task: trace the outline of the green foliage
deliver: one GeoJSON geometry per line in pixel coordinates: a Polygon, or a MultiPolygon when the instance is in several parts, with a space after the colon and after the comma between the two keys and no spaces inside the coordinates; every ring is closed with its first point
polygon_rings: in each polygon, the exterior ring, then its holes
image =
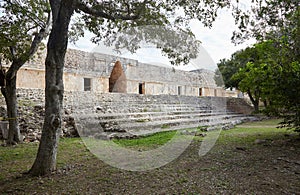
{"type": "Polygon", "coordinates": [[[280,79],[275,80],[274,93],[272,97],[274,101],[273,105],[271,105],[270,110],[271,112],[284,117],[284,121],[281,123],[283,128],[284,127],[294,128],[295,130],[300,132],[300,97],[299,99],[300,93],[300,61],[292,62],[289,64],[285,64],[284,68],[280,66],[277,71],[280,75],[280,79]]]}
{"type": "Polygon", "coordinates": [[[219,64],[221,70],[227,74],[226,82],[228,87],[235,87],[242,91],[248,94],[254,106],[256,111],[258,111],[259,100],[266,101],[267,99],[266,94],[270,94],[270,89],[273,81],[269,74],[273,71],[269,68],[274,66],[274,62],[273,58],[275,48],[272,41],[267,41],[256,44],[252,47],[249,47],[234,54],[233,53],[233,57],[224,64],[219,64]],[[235,64],[233,72],[231,67],[229,66],[235,64]]]}
{"type": "Polygon", "coordinates": [[[230,78],[238,83],[237,86],[242,92],[247,92],[257,111],[259,102],[260,101],[264,102],[266,107],[265,113],[272,115],[283,117],[285,120],[281,123],[283,127],[290,127],[299,130],[300,103],[299,99],[300,83],[300,68],[299,61],[292,61],[297,57],[290,55],[292,51],[283,44],[278,45],[277,42],[269,40],[258,44],[251,48],[256,53],[256,57],[247,63],[245,67],[239,69],[239,70],[230,78]]]}
{"type": "MultiPolygon", "coordinates": [[[[257,104],[259,100],[263,101],[266,106],[266,113],[272,115],[285,117],[282,123],[282,127],[289,127],[300,131],[300,118],[299,85],[300,79],[299,75],[300,53],[300,10],[299,1],[291,0],[284,1],[272,0],[268,1],[264,0],[253,1],[260,6],[254,6],[249,12],[238,9],[234,14],[236,18],[236,23],[239,24],[239,30],[235,32],[232,38],[234,42],[238,43],[250,37],[255,38],[260,42],[250,49],[254,57],[252,60],[246,58],[246,63],[239,62],[233,58],[229,60],[224,60],[219,64],[219,68],[223,75],[226,87],[238,87],[254,96],[252,102],[257,104]]],[[[247,54],[246,49],[242,53],[247,54]]]]}
{"type": "Polygon", "coordinates": [[[224,87],[224,83],[223,79],[222,74],[218,68],[215,70],[214,79],[215,81],[217,86],[220,87],[224,87]]]}
{"type": "MultiPolygon", "coordinates": [[[[1,7],[0,12],[0,57],[8,62],[18,59],[18,61],[22,61],[26,62],[35,52],[30,50],[37,50],[31,46],[33,46],[34,39],[40,32],[42,30],[43,32],[47,29],[49,25],[47,22],[49,22],[50,8],[47,0],[35,0],[17,1],[4,0],[0,2],[1,7]]],[[[40,44],[40,40],[39,42],[35,43],[34,44],[40,44]]]]}
{"type": "Polygon", "coordinates": [[[252,62],[257,60],[259,58],[258,55],[258,51],[253,47],[248,47],[246,48],[238,51],[233,54],[232,54],[230,59],[223,59],[217,64],[219,70],[222,75],[224,82],[225,88],[238,88],[238,85],[239,81],[235,79],[232,79],[232,76],[240,70],[240,69],[245,67],[248,62],[252,62]]]}
{"type": "Polygon", "coordinates": [[[294,31],[296,26],[298,29],[298,40],[299,38],[299,0],[257,0],[252,2],[254,5],[251,10],[245,10],[237,9],[237,11],[233,13],[236,19],[236,24],[238,24],[239,30],[235,31],[233,35],[232,40],[237,43],[241,42],[250,37],[252,37],[259,41],[281,39],[283,35],[287,37],[290,37],[295,40],[297,33],[294,31]]]}
{"type": "Polygon", "coordinates": [[[219,0],[213,1],[178,1],[172,0],[162,1],[164,0],[136,1],[131,0],[129,1],[118,0],[112,1],[96,1],[91,0],[75,4],[77,15],[73,19],[73,24],[70,29],[69,34],[72,42],[76,41],[79,37],[84,36],[84,30],[88,30],[95,35],[91,40],[95,43],[102,41],[107,45],[112,46],[119,52],[125,49],[133,53],[142,46],[140,43],[145,44],[149,44],[161,50],[163,54],[169,58],[172,64],[187,64],[191,58],[195,58],[198,54],[198,48],[200,43],[195,37],[191,30],[188,26],[191,20],[196,19],[202,22],[204,26],[211,27],[217,16],[217,11],[225,7],[229,7],[233,4],[228,1],[223,1],[219,0]]]}

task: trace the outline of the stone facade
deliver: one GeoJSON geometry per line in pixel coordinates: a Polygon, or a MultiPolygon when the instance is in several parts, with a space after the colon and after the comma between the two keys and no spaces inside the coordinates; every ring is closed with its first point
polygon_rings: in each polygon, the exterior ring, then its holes
{"type": "MultiPolygon", "coordinates": [[[[91,53],[75,50],[68,50],[65,61],[64,78],[65,91],[64,96],[64,110],[62,136],[76,136],[78,132],[78,126],[85,122],[90,123],[89,134],[102,137],[104,135],[110,137],[124,138],[169,130],[175,130],[179,128],[194,128],[200,125],[207,126],[222,126],[246,119],[246,117],[227,112],[224,90],[216,86],[214,79],[214,72],[207,70],[185,71],[142,63],[135,60],[97,53],[91,53]],[[143,132],[130,132],[128,130],[145,128],[147,124],[147,129],[143,132]],[[200,98],[197,96],[211,96],[200,98]]],[[[35,141],[40,139],[44,113],[45,67],[44,69],[45,53],[43,53],[23,66],[19,71],[17,77],[17,88],[19,107],[18,119],[21,131],[24,136],[24,141],[35,141]]],[[[4,97],[0,97],[0,105],[5,109],[4,97]]],[[[242,112],[244,108],[236,111],[242,112]]],[[[5,112],[1,115],[5,117],[5,112]]]]}
{"type": "MultiPolygon", "coordinates": [[[[64,95],[64,99],[62,136],[78,136],[78,132],[83,136],[87,135],[79,131],[87,128],[82,128],[82,126],[89,127],[88,135],[99,137],[133,138],[139,135],[146,135],[162,131],[166,131],[179,129],[196,128],[199,126],[209,126],[210,130],[217,126],[228,127],[232,128],[235,124],[254,118],[243,114],[249,114],[253,110],[244,99],[238,98],[210,97],[181,96],[175,95],[146,95],[119,93],[94,93],[90,91],[66,91],[64,95]]],[[[35,141],[40,139],[42,126],[44,117],[44,105],[45,97],[43,89],[28,89],[20,88],[17,90],[18,98],[18,119],[22,135],[25,142],[35,141]]],[[[0,116],[5,118],[6,114],[5,108],[4,98],[0,96],[0,116]]]]}
{"type": "MultiPolygon", "coordinates": [[[[134,94],[138,94],[159,95],[163,94],[172,95],[199,96],[225,96],[225,91],[221,88],[216,86],[214,79],[214,72],[201,69],[193,72],[178,70],[171,68],[142,63],[136,60],[98,53],[90,53],[78,50],[68,49],[66,56],[64,76],[65,91],[89,91],[99,93],[107,93],[112,92],[134,94]],[[118,66],[119,74],[112,71],[118,66]]],[[[45,85],[45,72],[44,67],[45,53],[41,53],[38,57],[24,65],[19,71],[17,77],[17,88],[25,88],[44,89],[45,85]]]]}

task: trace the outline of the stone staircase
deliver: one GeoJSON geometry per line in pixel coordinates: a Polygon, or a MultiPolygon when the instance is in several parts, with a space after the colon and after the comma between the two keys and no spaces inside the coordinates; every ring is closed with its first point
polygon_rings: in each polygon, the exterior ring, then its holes
{"type": "Polygon", "coordinates": [[[102,139],[123,138],[134,138],[148,135],[164,131],[183,130],[199,128],[209,130],[218,128],[227,129],[231,128],[235,125],[250,120],[257,120],[252,116],[234,112],[227,109],[226,102],[226,98],[206,97],[170,96],[162,95],[159,96],[137,95],[107,94],[104,96],[98,97],[96,102],[88,101],[84,104],[78,105],[74,105],[73,110],[74,116],[78,129],[80,135],[86,137],[94,137],[102,139]]]}

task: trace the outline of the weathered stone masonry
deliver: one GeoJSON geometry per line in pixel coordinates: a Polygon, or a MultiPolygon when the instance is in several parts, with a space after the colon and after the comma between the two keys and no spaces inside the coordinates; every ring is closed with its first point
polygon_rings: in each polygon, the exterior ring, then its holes
{"type": "MultiPolygon", "coordinates": [[[[130,137],[135,136],[135,133],[152,133],[157,131],[174,130],[174,128],[185,128],[186,124],[182,127],[176,127],[180,124],[184,125],[183,122],[187,120],[197,120],[190,125],[196,126],[205,124],[199,123],[205,116],[208,117],[215,112],[219,113],[219,117],[226,117],[220,121],[222,125],[238,121],[244,119],[243,115],[230,114],[226,112],[235,110],[249,112],[250,107],[246,105],[243,99],[227,99],[220,97],[201,97],[168,95],[145,95],[117,93],[95,93],[88,91],[67,91],[64,97],[64,110],[62,136],[77,136],[77,123],[81,123],[92,120],[93,124],[97,131],[93,136],[110,136],[130,137]],[[148,125],[148,130],[144,132],[135,132],[130,134],[123,128],[129,124],[132,125],[143,125],[144,129],[148,125]],[[161,129],[157,128],[161,123],[165,123],[169,120],[170,129],[165,128],[161,129]],[[89,120],[83,119],[79,121],[74,118],[74,114],[83,117],[88,117],[89,120]],[[118,121],[123,120],[122,124],[114,122],[114,118],[118,121]],[[95,120],[94,117],[101,119],[103,120],[99,121],[95,120]],[[187,116],[182,119],[182,114],[187,116]],[[225,105],[229,102],[229,108],[225,105]],[[198,118],[199,113],[203,117],[198,118]],[[160,122],[154,120],[156,117],[160,122]],[[179,121],[174,123],[173,119],[179,121]],[[140,122],[145,120],[145,124],[140,122]],[[156,124],[155,128],[152,123],[156,124]],[[102,129],[99,124],[103,125],[102,129]],[[177,126],[170,126],[175,124],[177,126]]],[[[20,123],[21,132],[24,136],[24,141],[34,141],[40,139],[44,113],[44,90],[40,89],[18,89],[19,113],[18,119],[20,123]]],[[[4,105],[4,100],[0,97],[1,105],[4,105]]],[[[134,127],[130,125],[129,129],[133,129],[134,127]]],[[[5,112],[0,115],[4,116],[5,112]]]]}
{"type": "MultiPolygon", "coordinates": [[[[213,72],[208,70],[198,70],[194,72],[184,71],[141,63],[135,60],[97,53],[90,53],[74,50],[68,50],[65,63],[64,80],[65,86],[63,128],[62,135],[69,136],[77,136],[77,128],[73,114],[78,114],[84,116],[88,114],[98,115],[104,118],[110,118],[111,122],[94,120],[93,126],[97,128],[97,132],[91,131],[92,136],[107,137],[129,137],[159,131],[172,130],[192,125],[197,126],[199,121],[212,120],[208,118],[197,118],[201,115],[208,117],[210,112],[220,112],[216,116],[221,122],[214,125],[225,125],[224,119],[227,124],[244,118],[235,114],[227,115],[226,100],[215,96],[224,97],[224,91],[216,86],[213,72]],[[146,132],[128,132],[140,126],[149,127],[146,132]],[[160,128],[162,124],[169,125],[170,129],[160,128]],[[100,132],[96,124],[101,124],[100,132]],[[149,121],[143,124],[137,121],[149,121]],[[198,96],[211,96],[200,98],[198,96]],[[122,119],[125,115],[129,117],[122,119]]],[[[19,120],[22,133],[25,141],[34,141],[40,139],[44,108],[44,101],[45,75],[44,66],[45,52],[38,57],[29,62],[18,72],[17,80],[19,107],[19,120]]],[[[5,105],[1,97],[1,105],[5,105]]]]}
{"type": "MultiPolygon", "coordinates": [[[[90,91],[98,93],[121,92],[119,93],[140,94],[158,95],[162,94],[196,96],[225,96],[223,89],[216,86],[214,79],[214,72],[207,70],[199,70],[196,72],[177,70],[170,68],[141,63],[136,60],[98,53],[91,53],[69,49],[66,55],[64,74],[65,91],[90,91]],[[116,78],[116,72],[111,71],[116,67],[122,65],[116,78]]],[[[29,88],[44,89],[45,85],[45,77],[44,64],[45,54],[43,53],[37,58],[28,63],[18,72],[17,83],[17,88],[29,88]]]]}

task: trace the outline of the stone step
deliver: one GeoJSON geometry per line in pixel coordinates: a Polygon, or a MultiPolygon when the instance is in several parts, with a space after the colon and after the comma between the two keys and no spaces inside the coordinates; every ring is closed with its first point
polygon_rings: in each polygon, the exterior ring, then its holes
{"type": "MultiPolygon", "coordinates": [[[[76,109],[73,108],[72,110],[80,110],[81,112],[92,113],[96,112],[105,114],[107,113],[111,113],[118,112],[116,113],[123,112],[121,113],[134,112],[159,112],[176,111],[180,111],[187,110],[185,111],[192,110],[212,110],[212,108],[204,107],[191,107],[187,106],[181,107],[182,106],[172,107],[166,107],[157,105],[149,106],[142,106],[144,105],[139,106],[121,105],[115,106],[111,106],[103,105],[101,106],[90,106],[76,107],[76,109]]],[[[225,110],[227,109],[222,109],[225,110]]]]}
{"type": "MultiPolygon", "coordinates": [[[[114,106],[115,105],[128,105],[134,107],[145,107],[154,106],[171,108],[172,107],[194,107],[198,106],[203,108],[214,107],[226,107],[226,103],[220,103],[208,102],[202,103],[204,102],[199,102],[195,101],[195,102],[186,103],[182,102],[173,103],[173,102],[168,103],[154,102],[150,102],[146,103],[144,102],[130,102],[108,103],[104,103],[104,105],[114,106]]],[[[98,105],[101,106],[101,104],[98,105]]]]}
{"type": "Polygon", "coordinates": [[[222,127],[227,125],[234,124],[247,119],[250,117],[229,111],[226,107],[226,101],[221,98],[205,98],[180,96],[158,96],[132,95],[112,94],[107,97],[99,98],[99,101],[95,102],[86,102],[86,103],[74,106],[75,110],[79,110],[76,118],[80,118],[79,124],[82,123],[84,125],[85,135],[88,136],[112,138],[112,137],[123,138],[131,138],[156,133],[156,132],[167,131],[190,128],[196,128],[200,126],[209,126],[210,128],[218,126],[222,127]]]}
{"type": "Polygon", "coordinates": [[[198,126],[203,126],[203,123],[208,123],[211,125],[227,122],[225,121],[236,117],[241,117],[238,115],[231,115],[233,116],[225,115],[218,115],[216,116],[203,117],[193,118],[186,118],[168,119],[153,121],[141,122],[137,122],[123,121],[122,123],[110,124],[106,126],[107,123],[100,123],[104,131],[108,132],[120,132],[137,130],[144,129],[154,129],[159,128],[163,129],[168,128],[174,126],[184,125],[191,124],[198,124],[198,126]]]}
{"type": "Polygon", "coordinates": [[[133,130],[128,131],[128,133],[132,134],[135,137],[145,136],[150,135],[154,133],[162,132],[166,131],[183,130],[196,129],[200,127],[205,127],[209,126],[209,130],[211,130],[222,129],[225,125],[230,124],[237,124],[241,122],[235,122],[239,120],[242,122],[249,118],[244,117],[246,118],[240,117],[242,118],[234,119],[235,120],[230,119],[225,121],[220,122],[216,122],[216,120],[214,123],[210,122],[205,122],[201,123],[201,125],[194,123],[190,124],[186,124],[175,126],[171,126],[173,127],[163,129],[159,128],[149,129],[137,130],[133,131],[133,130]]]}
{"type": "Polygon", "coordinates": [[[74,114],[75,117],[76,115],[78,119],[82,119],[92,118],[103,121],[103,120],[122,119],[128,119],[132,118],[136,119],[143,118],[156,117],[170,115],[175,115],[179,116],[184,115],[196,115],[201,114],[205,116],[208,115],[212,115],[225,114],[229,115],[232,114],[236,114],[236,113],[228,111],[229,112],[222,111],[202,110],[194,110],[192,111],[179,111],[159,112],[140,112],[112,113],[105,113],[107,114],[99,113],[92,113],[88,114],[84,113],[74,114]]]}
{"type": "Polygon", "coordinates": [[[174,114],[164,113],[158,114],[156,113],[152,115],[153,114],[149,114],[139,115],[141,114],[133,115],[127,115],[124,117],[125,116],[110,118],[111,119],[98,117],[100,123],[110,123],[119,122],[117,123],[124,122],[131,122],[129,123],[135,122],[142,123],[148,121],[159,121],[169,119],[197,118],[202,117],[206,117],[219,115],[223,114],[222,115],[230,116],[228,115],[235,115],[233,114],[222,113],[204,113],[182,114],[178,114],[172,115],[174,114]]]}
{"type": "Polygon", "coordinates": [[[140,122],[127,118],[108,120],[104,120],[101,118],[95,118],[95,114],[88,117],[81,118],[82,121],[77,121],[76,124],[84,124],[83,129],[89,129],[89,134],[93,134],[99,132],[122,132],[122,133],[134,130],[146,129],[150,129],[150,131],[153,129],[159,129],[163,130],[171,127],[191,124],[195,124],[197,126],[216,125],[214,124],[224,123],[229,120],[241,117],[241,115],[233,114],[229,115],[225,113],[216,114],[214,115],[203,115],[199,114],[189,117],[189,115],[184,115],[184,118],[179,117],[175,117],[171,115],[164,116],[166,118],[159,119],[158,117],[163,117],[161,116],[157,116],[156,120],[140,122]]]}
{"type": "Polygon", "coordinates": [[[115,138],[120,139],[127,138],[125,139],[136,138],[151,135],[155,133],[179,130],[181,131],[193,129],[197,129],[199,127],[209,127],[208,130],[225,129],[229,129],[233,127],[235,125],[244,122],[252,120],[257,120],[257,118],[255,117],[243,116],[245,117],[240,117],[232,119],[228,119],[225,121],[218,122],[212,123],[211,121],[209,122],[204,122],[200,125],[196,123],[188,124],[183,124],[175,126],[172,126],[168,128],[145,128],[141,130],[131,130],[124,132],[105,132],[99,133],[102,135],[101,138],[106,139],[110,139],[115,138]]]}
{"type": "MultiPolygon", "coordinates": [[[[127,112],[153,112],[166,111],[170,111],[179,110],[177,111],[184,110],[211,110],[212,108],[208,106],[204,107],[205,106],[201,106],[193,105],[195,106],[189,105],[158,105],[154,104],[148,105],[138,105],[140,104],[135,105],[129,104],[109,105],[105,104],[106,105],[97,106],[93,106],[95,107],[94,110],[97,110],[102,112],[105,113],[112,111],[127,112]]],[[[222,109],[225,110],[226,108],[222,109]]]]}
{"type": "MultiPolygon", "coordinates": [[[[78,108],[95,108],[100,110],[110,108],[110,109],[117,108],[117,110],[124,108],[130,108],[147,109],[145,108],[152,109],[159,109],[157,108],[166,109],[194,109],[192,108],[210,109],[217,106],[218,105],[215,105],[211,102],[200,103],[194,102],[188,103],[182,102],[184,103],[172,103],[152,102],[135,102],[137,101],[132,102],[128,102],[124,101],[126,102],[94,102],[96,103],[90,102],[82,103],[78,105],[75,101],[74,106],[78,108]]],[[[224,103],[223,105],[218,107],[226,108],[226,104],[224,103]]]]}

